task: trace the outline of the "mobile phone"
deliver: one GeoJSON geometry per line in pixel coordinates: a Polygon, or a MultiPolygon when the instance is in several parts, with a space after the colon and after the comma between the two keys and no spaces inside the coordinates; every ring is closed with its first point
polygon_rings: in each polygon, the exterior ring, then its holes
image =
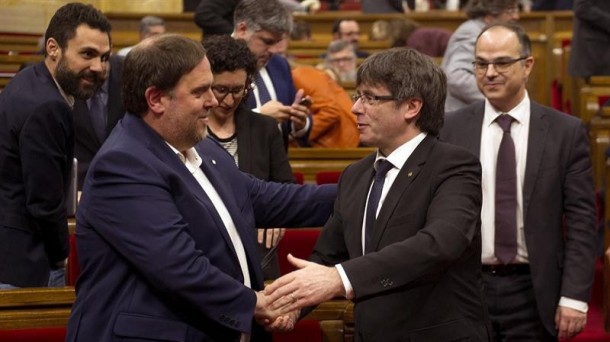
{"type": "Polygon", "coordinates": [[[299,105],[302,105],[307,107],[311,106],[312,102],[312,100],[308,97],[304,97],[299,101],[299,105]]]}

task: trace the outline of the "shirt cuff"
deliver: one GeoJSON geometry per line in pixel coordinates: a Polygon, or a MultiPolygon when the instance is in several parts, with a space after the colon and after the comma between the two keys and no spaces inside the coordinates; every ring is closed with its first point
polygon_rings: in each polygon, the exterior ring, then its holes
{"type": "Polygon", "coordinates": [[[565,297],[561,297],[559,302],[559,306],[570,308],[584,313],[587,313],[588,309],[588,304],[585,302],[565,297]]]}
{"type": "Polygon", "coordinates": [[[295,127],[293,122],[291,126],[292,134],[291,132],[292,137],[297,138],[303,137],[308,131],[311,125],[311,121],[310,116],[308,116],[304,128],[298,131],[295,131],[295,127]]]}
{"type": "Polygon", "coordinates": [[[353,293],[353,289],[349,280],[343,268],[340,264],[338,264],[334,266],[337,270],[339,274],[344,287],[346,300],[347,299],[351,299],[350,300],[354,297],[353,293]]]}

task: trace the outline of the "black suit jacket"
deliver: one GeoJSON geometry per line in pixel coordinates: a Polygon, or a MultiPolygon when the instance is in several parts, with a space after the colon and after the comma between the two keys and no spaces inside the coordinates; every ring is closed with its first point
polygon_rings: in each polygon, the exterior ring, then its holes
{"type": "MultiPolygon", "coordinates": [[[[596,244],[595,210],[591,163],[586,129],[578,119],[531,101],[530,126],[523,192],[524,231],[537,306],[541,319],[549,332],[555,335],[554,317],[560,296],[588,302],[593,279],[596,244]]],[[[464,147],[474,154],[480,154],[482,124],[484,116],[484,101],[479,101],[458,111],[447,114],[441,135],[441,139],[464,147]]]]}
{"type": "Polygon", "coordinates": [[[238,146],[238,165],[240,170],[251,174],[260,179],[277,182],[288,183],[294,183],[295,181],[284,146],[282,135],[278,127],[276,120],[268,116],[252,112],[241,105],[235,112],[235,117],[238,146]]]}
{"type": "Polygon", "coordinates": [[[604,0],[576,0],[574,3],[574,19],[573,36],[571,45],[569,67],[570,74],[574,76],[584,77],[588,77],[596,75],[610,75],[610,1],[604,0]]]}
{"type": "Polygon", "coordinates": [[[19,72],[11,81],[0,95],[0,282],[22,287],[47,286],[50,266],[66,258],[68,254],[68,233],[65,201],[69,184],[69,177],[72,165],[74,136],[72,110],[60,93],[44,62],[40,62],[19,72]]]}
{"type": "Polygon", "coordinates": [[[429,135],[418,146],[402,168],[384,200],[374,227],[374,252],[362,255],[362,225],[367,196],[373,175],[374,154],[346,168],[338,184],[338,194],[333,215],[323,229],[311,257],[313,261],[328,265],[341,263],[353,288],[355,305],[355,341],[447,341],[460,338],[487,342],[487,316],[482,291],[480,252],[481,167],[476,157],[461,148],[439,142],[429,135]]]}
{"type": "MultiPolygon", "coordinates": [[[[86,100],[76,100],[74,108],[74,118],[75,140],[74,152],[78,162],[78,189],[81,190],[85,176],[91,161],[103,143],[98,137],[94,129],[86,100]]],[[[122,67],[123,57],[116,55],[110,56],[110,70],[108,90],[106,136],[110,133],[120,118],[122,118],[125,111],[123,105],[121,93],[121,87],[122,67]]]]}

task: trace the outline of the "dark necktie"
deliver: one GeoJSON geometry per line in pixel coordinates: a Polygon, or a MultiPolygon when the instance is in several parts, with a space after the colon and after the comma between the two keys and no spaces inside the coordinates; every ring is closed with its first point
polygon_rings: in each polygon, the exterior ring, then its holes
{"type": "Polygon", "coordinates": [[[271,97],[267,88],[259,72],[257,72],[255,76],[254,81],[256,88],[258,91],[259,101],[261,106],[270,101],[271,97]]]}
{"type": "Polygon", "coordinates": [[[104,142],[106,135],[106,108],[104,104],[102,91],[97,91],[91,98],[89,102],[89,110],[94,129],[98,137],[100,142],[104,142]]]}
{"type": "Polygon", "coordinates": [[[372,244],[372,240],[374,225],[383,187],[385,180],[385,176],[389,170],[393,168],[393,165],[385,159],[379,159],[375,165],[375,174],[373,184],[369,195],[365,221],[365,253],[371,252],[373,248],[372,244]]]}
{"type": "Polygon", "coordinates": [[[507,264],[514,260],[517,253],[517,225],[516,221],[517,199],[517,177],[515,148],[513,140],[510,134],[511,123],[515,120],[510,115],[506,114],[502,114],[495,120],[502,129],[504,133],[499,147],[496,168],[495,218],[495,255],[503,264],[507,264]]]}

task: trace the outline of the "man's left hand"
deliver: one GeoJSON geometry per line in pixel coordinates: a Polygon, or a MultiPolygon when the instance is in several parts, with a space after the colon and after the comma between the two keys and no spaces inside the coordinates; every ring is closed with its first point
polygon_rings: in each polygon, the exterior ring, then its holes
{"type": "Polygon", "coordinates": [[[559,335],[559,339],[568,339],[573,337],[580,333],[584,328],[586,324],[587,318],[587,314],[583,312],[566,307],[558,306],[555,317],[555,326],[558,331],[559,335]]]}

